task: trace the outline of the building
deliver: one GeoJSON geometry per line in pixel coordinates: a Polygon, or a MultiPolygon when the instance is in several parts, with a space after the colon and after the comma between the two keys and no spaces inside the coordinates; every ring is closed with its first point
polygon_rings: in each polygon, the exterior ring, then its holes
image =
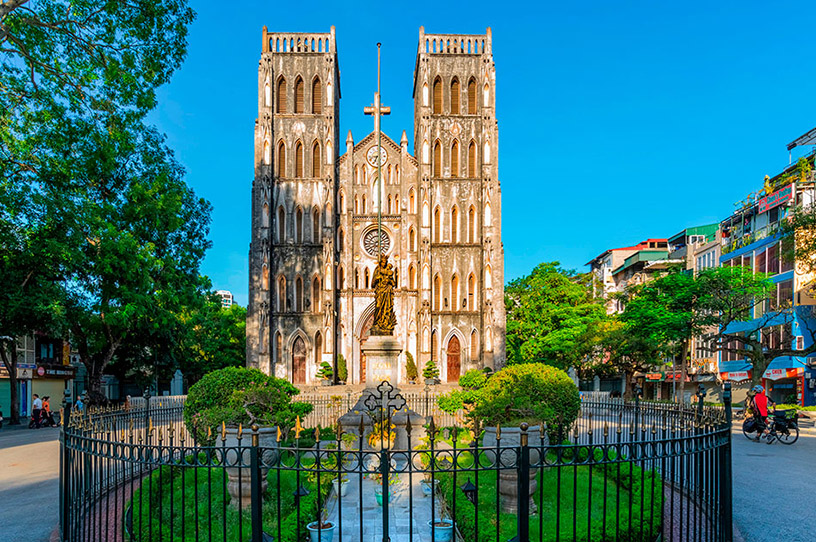
{"type": "Polygon", "coordinates": [[[496,82],[490,29],[483,35],[425,34],[421,27],[413,83],[414,111],[413,150],[404,131],[398,141],[383,133],[379,150],[375,132],[356,142],[349,132],[342,156],[339,147],[340,82],[334,27],[326,34],[274,33],[263,30],[263,47],[258,74],[258,117],[255,128],[255,178],[252,190],[252,238],[250,248],[250,286],[247,322],[247,364],[300,384],[312,384],[320,361],[335,363],[341,354],[347,362],[350,383],[365,382],[365,358],[361,350],[373,321],[374,297],[371,281],[380,244],[395,268],[398,282],[395,294],[396,335],[404,346],[398,378],[403,381],[406,353],[411,353],[421,371],[427,361],[436,360],[443,381],[454,382],[470,367],[500,367],[505,360],[504,263],[501,235],[501,192],[498,174],[498,133],[495,109],[496,82]],[[377,208],[382,207],[382,237],[377,234],[377,208]],[[377,181],[378,162],[382,173],[381,191],[377,181]]]}
{"type": "Polygon", "coordinates": [[[226,290],[219,290],[215,293],[221,298],[221,304],[222,308],[227,309],[231,307],[234,303],[234,296],[230,291],[226,290]]]}

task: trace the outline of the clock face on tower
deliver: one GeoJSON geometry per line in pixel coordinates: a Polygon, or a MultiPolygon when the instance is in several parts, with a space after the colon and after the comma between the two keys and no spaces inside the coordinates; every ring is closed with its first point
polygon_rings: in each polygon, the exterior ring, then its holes
{"type": "MultiPolygon", "coordinates": [[[[376,229],[372,229],[364,234],[363,243],[365,250],[370,256],[377,257],[378,247],[378,232],[376,229]]],[[[383,230],[381,238],[382,247],[382,253],[387,253],[390,247],[390,239],[387,233],[383,230]]]]}
{"type": "Polygon", "coordinates": [[[367,160],[370,165],[374,167],[385,165],[387,161],[387,153],[383,147],[379,147],[375,145],[369,148],[366,155],[367,160]],[[379,164],[377,163],[379,158],[379,164]]]}

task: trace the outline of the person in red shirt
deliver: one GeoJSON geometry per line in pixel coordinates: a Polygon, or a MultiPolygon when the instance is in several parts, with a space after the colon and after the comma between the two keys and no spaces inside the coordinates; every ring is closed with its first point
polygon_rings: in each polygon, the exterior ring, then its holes
{"type": "Polygon", "coordinates": [[[764,394],[764,389],[760,384],[751,389],[754,394],[750,401],[750,405],[757,427],[757,435],[754,440],[759,441],[763,434],[767,435],[769,431],[766,421],[768,414],[768,405],[774,405],[773,401],[764,394]]]}

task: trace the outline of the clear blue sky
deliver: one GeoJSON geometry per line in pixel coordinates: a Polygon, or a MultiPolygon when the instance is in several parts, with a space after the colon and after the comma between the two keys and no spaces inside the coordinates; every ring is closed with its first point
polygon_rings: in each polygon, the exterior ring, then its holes
{"type": "Polygon", "coordinates": [[[732,212],[734,203],[760,187],[764,175],[776,173],[788,163],[786,144],[816,125],[813,31],[816,18],[816,2],[684,2],[626,1],[544,2],[532,8],[516,2],[425,3],[433,15],[406,2],[296,2],[246,1],[234,4],[191,0],[199,16],[190,31],[188,59],[169,85],[160,90],[160,105],[151,119],[166,133],[196,192],[213,203],[212,247],[202,268],[216,287],[232,290],[240,304],[246,304],[251,182],[253,174],[253,126],[257,113],[257,66],[261,52],[261,27],[266,24],[271,31],[325,31],[336,25],[341,74],[341,142],[350,129],[357,141],[372,130],[372,120],[361,112],[372,100],[376,82],[376,42],[383,42],[383,102],[392,107],[392,115],[384,119],[383,130],[397,141],[403,129],[412,137],[412,79],[420,24],[430,33],[481,33],[492,26],[496,67],[506,278],[511,279],[527,273],[539,262],[559,260],[567,268],[583,269],[583,264],[607,248],[632,244],[646,237],[667,237],[688,226],[718,221],[732,212]]]}

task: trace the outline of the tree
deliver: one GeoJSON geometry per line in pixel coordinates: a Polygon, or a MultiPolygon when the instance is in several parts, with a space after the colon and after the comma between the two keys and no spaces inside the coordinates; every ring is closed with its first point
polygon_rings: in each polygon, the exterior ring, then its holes
{"type": "Polygon", "coordinates": [[[564,369],[574,366],[580,369],[586,366],[588,360],[595,351],[597,344],[597,331],[607,317],[604,305],[593,297],[591,288],[584,276],[561,269],[558,262],[540,263],[529,275],[513,280],[505,289],[505,301],[507,320],[508,363],[543,362],[564,369]]]}
{"type": "Polygon", "coordinates": [[[209,243],[207,239],[210,205],[197,197],[184,182],[182,169],[165,145],[162,137],[153,130],[145,129],[118,134],[102,141],[92,137],[80,155],[88,159],[83,187],[74,200],[74,211],[82,218],[75,224],[85,242],[73,253],[74,270],[68,281],[67,314],[73,341],[88,372],[89,394],[92,401],[102,401],[101,384],[102,372],[110,365],[118,351],[127,343],[131,352],[140,347],[149,351],[159,344],[166,352],[174,348],[172,343],[161,345],[161,340],[176,340],[168,331],[175,328],[178,316],[189,306],[195,306],[201,291],[198,269],[209,243]]]}

